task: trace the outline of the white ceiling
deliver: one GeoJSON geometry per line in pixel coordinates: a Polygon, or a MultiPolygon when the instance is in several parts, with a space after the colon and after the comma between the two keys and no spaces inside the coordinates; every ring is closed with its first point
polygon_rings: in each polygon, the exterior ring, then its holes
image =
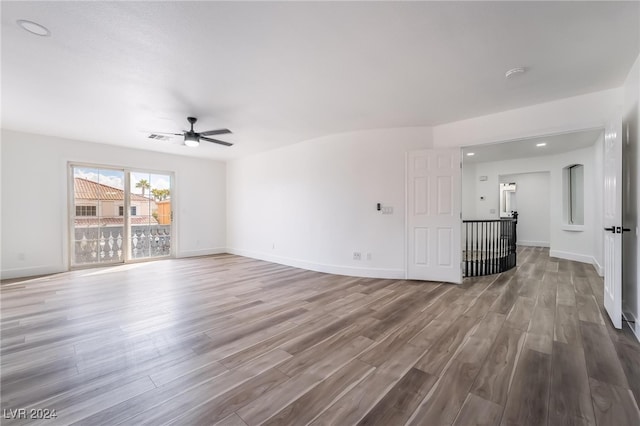
{"type": "Polygon", "coordinates": [[[463,160],[465,164],[470,163],[477,163],[535,157],[554,155],[568,152],[593,146],[599,136],[603,133],[603,129],[595,129],[578,132],[567,133],[543,137],[531,138],[526,139],[493,144],[482,145],[463,148],[463,160]],[[541,143],[545,143],[545,146],[537,147],[541,143]],[[473,156],[466,155],[473,152],[473,156]]]}
{"type": "Polygon", "coordinates": [[[328,134],[364,129],[409,126],[429,126],[589,92],[620,86],[638,54],[639,3],[633,2],[285,2],[2,2],[2,127],[10,129],[208,158],[230,159],[328,134]],[[207,143],[194,150],[175,143],[148,140],[148,131],[173,131],[185,129],[188,114],[200,118],[195,130],[228,127],[235,133],[223,139],[236,143],[231,149],[207,143]],[[15,25],[18,18],[36,21],[51,29],[51,37],[35,37],[15,25]],[[505,70],[517,66],[526,66],[530,72],[511,80],[504,80],[505,70]]]}

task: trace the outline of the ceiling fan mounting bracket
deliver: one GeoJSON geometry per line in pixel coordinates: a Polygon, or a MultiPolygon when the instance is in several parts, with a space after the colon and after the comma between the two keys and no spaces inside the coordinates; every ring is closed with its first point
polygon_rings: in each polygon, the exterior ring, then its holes
{"type": "Polygon", "coordinates": [[[191,127],[190,133],[193,134],[194,134],[194,132],[193,127],[198,118],[194,117],[187,117],[188,122],[190,123],[191,127]]]}

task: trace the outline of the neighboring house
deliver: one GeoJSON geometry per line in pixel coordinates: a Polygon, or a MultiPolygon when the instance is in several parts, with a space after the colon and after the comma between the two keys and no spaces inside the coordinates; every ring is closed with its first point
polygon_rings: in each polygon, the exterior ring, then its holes
{"type": "MultiPolygon", "coordinates": [[[[76,227],[116,226],[122,226],[124,215],[124,190],[82,178],[74,178],[75,217],[74,222],[76,227]]],[[[130,204],[131,208],[131,213],[130,217],[132,225],[156,225],[159,223],[152,214],[157,211],[157,205],[154,200],[137,194],[131,194],[130,204]]]]}

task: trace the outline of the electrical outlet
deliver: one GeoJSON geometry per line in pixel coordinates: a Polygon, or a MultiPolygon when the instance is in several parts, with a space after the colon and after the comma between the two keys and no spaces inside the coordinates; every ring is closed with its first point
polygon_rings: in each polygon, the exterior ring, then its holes
{"type": "Polygon", "coordinates": [[[391,206],[383,206],[382,209],[382,214],[393,214],[393,207],[391,206]]]}
{"type": "Polygon", "coordinates": [[[360,261],[362,257],[361,256],[361,252],[353,252],[353,260],[357,260],[360,261]]]}
{"type": "Polygon", "coordinates": [[[272,249],[275,249],[275,243],[272,243],[272,249]]]}
{"type": "Polygon", "coordinates": [[[366,255],[366,259],[367,261],[371,261],[372,259],[372,255],[371,253],[367,253],[366,255]]]}

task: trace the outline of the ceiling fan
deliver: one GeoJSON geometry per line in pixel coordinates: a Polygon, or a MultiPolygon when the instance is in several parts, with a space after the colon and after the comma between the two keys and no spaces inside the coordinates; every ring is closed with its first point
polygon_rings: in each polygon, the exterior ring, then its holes
{"type": "Polygon", "coordinates": [[[156,134],[162,134],[180,136],[184,136],[184,145],[191,147],[195,147],[199,146],[201,140],[227,146],[231,146],[234,144],[227,142],[207,137],[207,136],[233,133],[228,129],[220,129],[201,132],[195,132],[193,127],[197,120],[197,117],[186,117],[191,126],[191,130],[184,130],[183,133],[169,133],[155,132],[150,137],[154,136],[156,134]]]}

